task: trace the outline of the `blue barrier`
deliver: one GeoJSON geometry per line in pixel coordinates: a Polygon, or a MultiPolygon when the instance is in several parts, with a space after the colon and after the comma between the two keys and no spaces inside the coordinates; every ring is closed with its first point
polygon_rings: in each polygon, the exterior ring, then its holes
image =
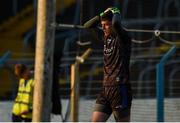
{"type": "Polygon", "coordinates": [[[11,57],[11,51],[7,51],[0,59],[0,68],[3,67],[4,63],[11,57]]]}
{"type": "Polygon", "coordinates": [[[170,57],[175,53],[177,48],[175,47],[177,46],[173,46],[161,59],[159,63],[157,64],[156,69],[156,88],[157,104],[157,122],[164,122],[164,65],[165,63],[168,59],[170,57]]]}

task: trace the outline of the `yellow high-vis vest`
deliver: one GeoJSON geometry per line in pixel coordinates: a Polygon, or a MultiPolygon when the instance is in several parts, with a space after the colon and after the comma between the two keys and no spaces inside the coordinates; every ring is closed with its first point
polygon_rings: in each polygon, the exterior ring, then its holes
{"type": "Polygon", "coordinates": [[[24,80],[26,79],[20,79],[19,82],[19,86],[17,96],[14,103],[12,111],[13,114],[20,116],[24,118],[32,118],[32,110],[33,96],[34,80],[35,79],[24,80]],[[28,112],[26,111],[30,112],[26,114],[21,114],[24,112],[28,112]]]}

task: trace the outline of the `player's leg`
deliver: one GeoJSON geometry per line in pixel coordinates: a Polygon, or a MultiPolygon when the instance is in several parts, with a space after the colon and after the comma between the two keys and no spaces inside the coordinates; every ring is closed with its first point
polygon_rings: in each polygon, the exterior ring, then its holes
{"type": "Polygon", "coordinates": [[[94,122],[103,122],[107,121],[107,120],[111,114],[112,113],[112,109],[111,109],[109,101],[106,99],[105,93],[104,90],[106,89],[103,89],[103,90],[98,97],[96,101],[95,108],[94,107],[94,112],[93,112],[91,121],[94,122]]]}
{"type": "Polygon", "coordinates": [[[115,117],[116,122],[130,122],[130,110],[128,107],[127,109],[123,109],[122,111],[122,109],[115,111],[113,111],[114,119],[115,117]]]}
{"type": "Polygon", "coordinates": [[[110,115],[102,112],[96,111],[94,111],[92,115],[92,117],[91,121],[94,122],[104,122],[108,120],[106,119],[108,119],[110,115]]]}
{"type": "Polygon", "coordinates": [[[131,104],[132,100],[132,96],[131,89],[130,85],[121,85],[118,87],[113,88],[117,91],[114,94],[114,99],[113,99],[111,104],[112,106],[113,114],[116,121],[121,122],[129,122],[130,120],[131,104]]]}

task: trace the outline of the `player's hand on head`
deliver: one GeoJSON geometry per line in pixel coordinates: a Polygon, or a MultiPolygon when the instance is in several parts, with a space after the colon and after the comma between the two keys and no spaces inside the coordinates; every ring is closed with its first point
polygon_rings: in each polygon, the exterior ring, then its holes
{"type": "Polygon", "coordinates": [[[99,16],[102,16],[106,14],[107,13],[112,12],[114,14],[120,14],[120,10],[116,7],[110,7],[108,8],[103,12],[99,14],[101,15],[99,16]]]}
{"type": "Polygon", "coordinates": [[[110,7],[108,8],[104,11],[100,13],[100,16],[103,16],[108,13],[112,11],[110,10],[113,8],[110,7]]]}
{"type": "Polygon", "coordinates": [[[119,9],[115,7],[111,7],[110,11],[114,14],[117,14],[115,13],[120,14],[120,10],[119,9]]]}
{"type": "Polygon", "coordinates": [[[111,12],[112,7],[107,8],[104,12],[105,13],[109,12],[110,10],[111,12]]]}

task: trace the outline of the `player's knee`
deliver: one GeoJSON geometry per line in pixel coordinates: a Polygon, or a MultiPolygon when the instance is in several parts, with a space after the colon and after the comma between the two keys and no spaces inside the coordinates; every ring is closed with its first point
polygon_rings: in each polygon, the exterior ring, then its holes
{"type": "Polygon", "coordinates": [[[93,112],[93,113],[92,117],[91,122],[105,122],[109,117],[109,115],[101,112],[95,112],[97,111],[93,112]]]}
{"type": "Polygon", "coordinates": [[[116,122],[130,122],[130,116],[125,116],[127,117],[119,118],[115,118],[116,122]]]}
{"type": "Polygon", "coordinates": [[[114,117],[117,122],[129,122],[130,120],[130,109],[125,109],[127,110],[119,111],[114,111],[113,113],[114,117]]]}

